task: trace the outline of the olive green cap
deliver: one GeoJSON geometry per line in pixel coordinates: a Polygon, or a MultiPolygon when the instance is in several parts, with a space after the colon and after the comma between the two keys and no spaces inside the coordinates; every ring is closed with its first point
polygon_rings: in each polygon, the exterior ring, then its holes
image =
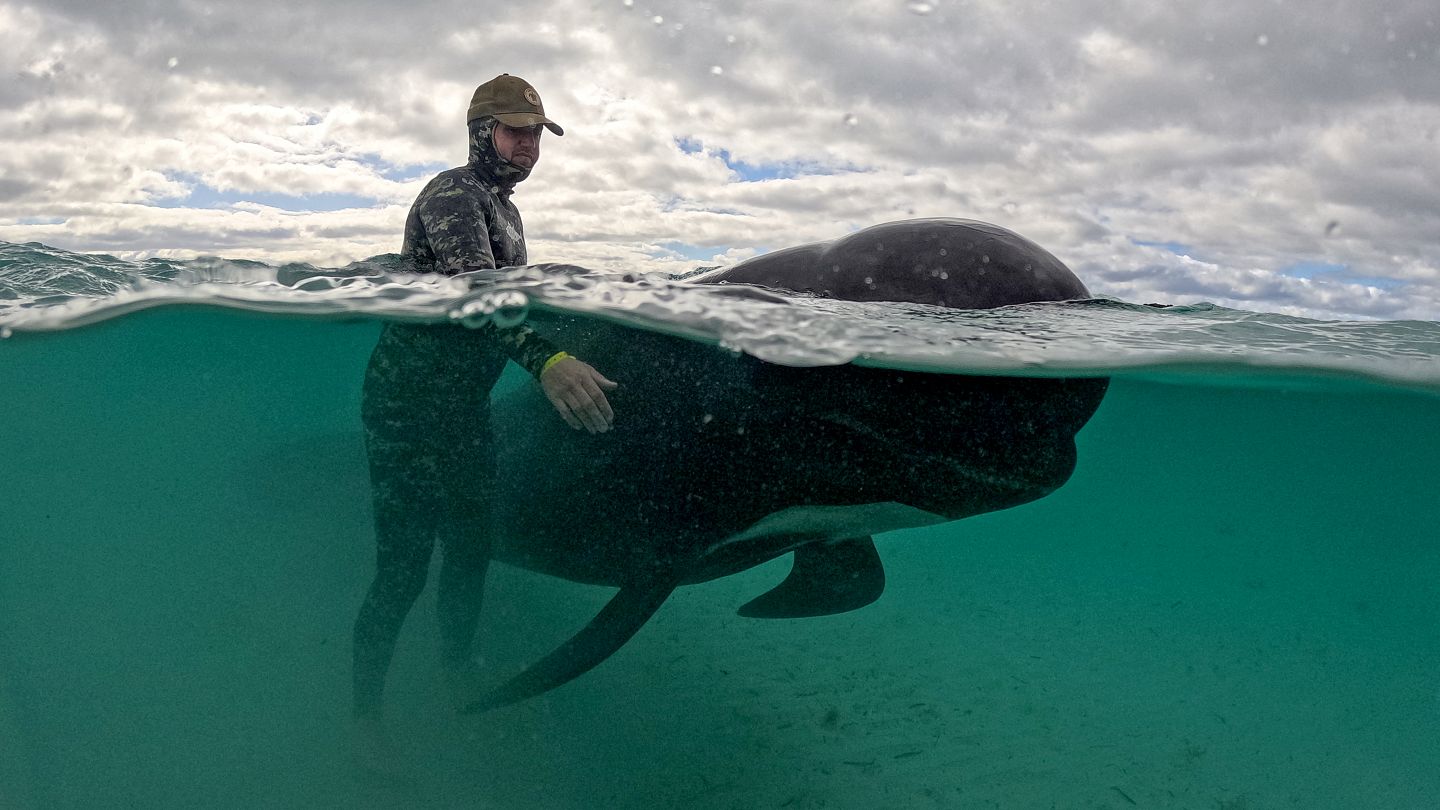
{"type": "Polygon", "coordinates": [[[508,126],[525,127],[542,124],[556,135],[564,135],[563,128],[546,117],[539,95],[529,83],[519,77],[502,74],[476,88],[468,109],[467,122],[490,115],[508,126]]]}

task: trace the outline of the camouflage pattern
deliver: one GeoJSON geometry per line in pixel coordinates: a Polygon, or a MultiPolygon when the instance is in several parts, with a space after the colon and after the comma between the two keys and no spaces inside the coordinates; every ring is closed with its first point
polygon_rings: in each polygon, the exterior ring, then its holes
{"type": "MultiPolygon", "coordinates": [[[[486,117],[470,123],[469,163],[464,167],[447,170],[430,181],[417,198],[407,219],[401,255],[422,272],[436,272],[451,275],[463,272],[524,265],[528,262],[520,214],[510,199],[515,184],[527,178],[530,171],[508,163],[495,154],[492,138],[496,120],[486,117]]],[[[476,331],[491,335],[505,353],[536,377],[545,361],[559,350],[523,325],[503,330],[488,324],[476,331]]]]}
{"type": "MultiPolygon", "coordinates": [[[[377,543],[377,570],[354,629],[354,709],[358,717],[380,711],[385,677],[401,626],[424,585],[437,538],[443,547],[438,606],[443,664],[459,671],[468,665],[489,560],[495,465],[488,395],[510,358],[535,375],[558,349],[525,326],[501,329],[489,324],[475,330],[456,325],[390,324],[383,329],[365,375],[361,413],[370,468],[377,543]]],[[[402,254],[421,272],[456,273],[526,264],[522,219],[510,198],[513,187],[530,173],[499,158],[492,145],[493,117],[471,122],[469,164],[440,173],[419,193],[407,220],[402,254]]]]}

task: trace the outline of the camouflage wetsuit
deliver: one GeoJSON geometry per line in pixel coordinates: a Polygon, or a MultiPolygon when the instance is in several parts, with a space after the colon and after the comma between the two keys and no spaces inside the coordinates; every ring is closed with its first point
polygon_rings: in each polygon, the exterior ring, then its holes
{"type": "MultiPolygon", "coordinates": [[[[371,478],[377,542],[377,572],[356,622],[354,641],[354,707],[357,715],[379,711],[386,673],[403,620],[424,586],[436,537],[440,538],[444,555],[439,581],[438,605],[443,665],[457,670],[468,662],[490,553],[488,520],[495,471],[489,419],[489,393],[510,358],[534,375],[558,349],[525,327],[471,329],[456,325],[412,325],[387,323],[371,358],[364,382],[362,413],[371,478]]],[[[469,164],[440,173],[421,192],[408,215],[402,252],[423,272],[451,273],[526,264],[521,216],[509,198],[514,186],[529,172],[499,158],[492,145],[493,117],[471,123],[469,164]]]]}

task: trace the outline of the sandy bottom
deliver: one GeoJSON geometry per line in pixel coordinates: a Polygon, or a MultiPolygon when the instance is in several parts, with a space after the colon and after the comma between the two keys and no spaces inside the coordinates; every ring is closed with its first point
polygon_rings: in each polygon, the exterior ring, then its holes
{"type": "MultiPolygon", "coordinates": [[[[391,784],[357,771],[347,755],[348,631],[367,568],[362,525],[316,527],[287,555],[257,563],[240,548],[208,549],[188,582],[150,580],[143,565],[122,571],[93,568],[21,621],[9,716],[0,718],[10,762],[31,763],[28,797],[11,783],[10,806],[21,807],[969,808],[1427,808],[1440,806],[1440,667],[1434,551],[1358,549],[1249,535],[1234,527],[1134,526],[1078,540],[1057,531],[1053,513],[1019,510],[954,526],[881,536],[891,586],[879,604],[846,616],[776,623],[737,618],[732,609],[784,576],[783,562],[679,593],[620,655],[555,694],[478,718],[456,718],[446,710],[435,665],[432,595],[413,613],[392,677],[392,727],[416,778],[391,784]],[[111,620],[90,601],[102,596],[116,608],[111,620]]],[[[491,671],[508,673],[548,649],[601,606],[610,592],[499,568],[481,641],[491,671]]],[[[66,563],[54,548],[32,557],[39,569],[66,563]]]]}

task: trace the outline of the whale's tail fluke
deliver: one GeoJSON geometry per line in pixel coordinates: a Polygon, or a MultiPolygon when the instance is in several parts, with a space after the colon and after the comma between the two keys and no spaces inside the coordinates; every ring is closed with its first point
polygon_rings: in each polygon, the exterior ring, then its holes
{"type": "Polygon", "coordinates": [[[484,712],[528,699],[562,686],[603,662],[633,637],[654,614],[679,584],[679,576],[665,576],[624,586],[588,624],[558,648],[500,686],[465,706],[461,713],[470,714],[484,712]]]}

